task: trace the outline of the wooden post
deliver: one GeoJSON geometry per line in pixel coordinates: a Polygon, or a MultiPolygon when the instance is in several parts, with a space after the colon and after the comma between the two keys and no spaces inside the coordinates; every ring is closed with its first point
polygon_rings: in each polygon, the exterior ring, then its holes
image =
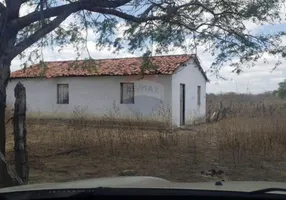
{"type": "Polygon", "coordinates": [[[26,138],[26,132],[27,134],[26,127],[26,92],[25,88],[21,82],[18,82],[14,90],[15,100],[13,121],[14,127],[14,139],[15,161],[15,168],[16,172],[18,175],[22,180],[24,184],[28,183],[29,170],[28,161],[27,145],[26,138]]]}

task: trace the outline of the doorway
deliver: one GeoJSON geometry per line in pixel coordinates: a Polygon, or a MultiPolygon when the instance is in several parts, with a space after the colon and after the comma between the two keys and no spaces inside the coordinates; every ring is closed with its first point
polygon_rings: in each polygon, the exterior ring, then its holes
{"type": "Polygon", "coordinates": [[[180,84],[180,124],[181,126],[185,125],[185,84],[180,84]]]}

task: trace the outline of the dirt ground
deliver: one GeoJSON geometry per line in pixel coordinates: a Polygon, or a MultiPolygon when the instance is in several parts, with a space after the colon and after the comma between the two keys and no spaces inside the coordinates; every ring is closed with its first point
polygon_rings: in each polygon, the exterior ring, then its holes
{"type": "MultiPolygon", "coordinates": [[[[101,128],[89,126],[84,127],[72,126],[69,124],[55,124],[47,122],[39,124],[30,122],[27,126],[28,134],[28,142],[30,173],[30,183],[56,182],[99,177],[114,176],[137,175],[159,177],[173,181],[192,182],[200,181],[233,180],[239,180],[250,181],[256,180],[273,181],[286,181],[286,160],[284,154],[280,154],[276,156],[266,155],[261,156],[258,151],[251,153],[244,151],[241,148],[225,147],[222,151],[218,138],[223,136],[210,132],[213,128],[205,125],[197,126],[192,129],[184,130],[177,130],[173,132],[161,130],[141,130],[136,128],[128,127],[126,129],[110,128],[101,128]]],[[[13,138],[11,126],[8,125],[7,158],[12,166],[13,164],[13,138]]]]}

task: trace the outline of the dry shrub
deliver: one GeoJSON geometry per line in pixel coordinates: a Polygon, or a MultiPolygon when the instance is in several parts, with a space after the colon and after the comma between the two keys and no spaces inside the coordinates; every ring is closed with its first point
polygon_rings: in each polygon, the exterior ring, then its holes
{"type": "MultiPolygon", "coordinates": [[[[148,118],[143,116],[139,111],[134,113],[130,115],[130,113],[123,114],[118,107],[114,101],[112,108],[103,116],[97,117],[96,115],[92,115],[88,108],[79,106],[75,107],[73,112],[68,119],[69,126],[74,128],[78,127],[80,128],[85,127],[91,124],[94,127],[100,127],[98,128],[106,127],[110,128],[127,127],[125,128],[132,127],[136,127],[141,129],[146,128],[150,128],[158,129],[156,128],[164,129],[171,128],[171,122],[170,124],[171,116],[171,110],[163,106],[163,102],[157,105],[148,118]]],[[[57,119],[58,123],[67,120],[61,119],[57,119]]]]}
{"type": "Polygon", "coordinates": [[[256,95],[248,94],[227,93],[218,95],[210,94],[207,97],[207,104],[208,114],[211,114],[222,107],[226,109],[226,118],[223,120],[216,123],[207,125],[202,131],[211,135],[214,141],[222,159],[231,158],[234,163],[255,160],[259,161],[264,160],[282,160],[286,151],[286,103],[269,93],[260,94],[256,95]]]}
{"type": "Polygon", "coordinates": [[[101,118],[90,117],[84,109],[76,109],[68,120],[64,119],[62,120],[40,119],[28,120],[28,139],[29,153],[38,157],[43,157],[55,154],[74,151],[84,152],[92,150],[98,155],[136,157],[143,157],[152,154],[158,156],[163,151],[161,150],[170,152],[174,148],[179,148],[183,150],[189,147],[193,140],[192,134],[180,134],[177,132],[173,132],[165,122],[161,123],[149,121],[129,119],[127,118],[121,119],[113,114],[107,115],[101,118]]]}
{"type": "MultiPolygon", "coordinates": [[[[77,163],[86,161],[81,167],[93,171],[92,162],[87,162],[89,159],[98,161],[107,160],[112,163],[111,159],[123,161],[115,167],[127,169],[134,168],[133,160],[138,159],[143,162],[150,161],[147,165],[156,167],[161,160],[165,159],[164,167],[170,171],[174,168],[175,174],[185,170],[186,174],[192,172],[195,178],[204,166],[208,169],[212,162],[219,160],[221,165],[229,166],[229,161],[235,164],[248,162],[248,164],[264,161],[279,161],[285,159],[286,147],[286,114],[283,102],[266,100],[260,101],[260,96],[258,100],[242,100],[242,102],[232,100],[232,104],[224,98],[224,104],[231,105],[232,114],[225,119],[216,123],[195,126],[192,130],[172,130],[167,124],[143,120],[138,114],[136,119],[132,118],[119,118],[118,110],[115,106],[112,111],[102,118],[90,117],[86,109],[78,108],[68,120],[54,120],[44,119],[28,120],[28,140],[29,156],[32,170],[43,168],[43,171],[56,174],[60,164],[62,168],[75,167],[68,173],[76,174],[77,166],[73,165],[74,159],[81,160],[77,163]],[[57,155],[61,155],[61,159],[66,159],[64,163],[58,164],[57,155]],[[131,160],[130,165],[126,167],[126,160],[131,160]],[[261,112],[261,101],[264,108],[264,112],[261,112]],[[43,160],[48,163],[38,164],[43,160]],[[193,171],[186,170],[191,168],[193,171]]],[[[165,116],[168,109],[157,109],[165,116]]],[[[13,152],[13,146],[9,142],[8,151],[13,152]]],[[[210,105],[219,105],[221,99],[215,103],[210,105]]],[[[8,141],[12,141],[12,135],[9,135],[8,141]]],[[[148,175],[153,175],[153,168],[148,175]]],[[[65,177],[71,177],[71,174],[65,175],[65,177]]],[[[40,175],[42,183],[42,172],[40,175]]],[[[165,117],[167,122],[169,117],[165,117]]]]}
{"type": "Polygon", "coordinates": [[[268,93],[259,94],[255,95],[251,94],[226,93],[222,94],[217,94],[219,95],[211,94],[207,94],[207,115],[211,116],[215,112],[224,107],[226,111],[226,118],[239,117],[266,117],[278,115],[280,116],[286,113],[286,102],[283,101],[272,95],[268,93]]]}
{"type": "MultiPolygon", "coordinates": [[[[29,153],[38,157],[46,156],[56,154],[60,152],[80,151],[89,149],[93,149],[98,155],[104,155],[106,154],[112,156],[122,155],[129,156],[145,156],[147,152],[158,154],[162,149],[171,150],[172,146],[179,146],[178,137],[177,133],[172,133],[168,123],[149,120],[135,119],[131,117],[120,118],[118,108],[114,105],[111,111],[102,118],[90,116],[88,108],[82,107],[76,107],[70,117],[61,119],[51,118],[30,118],[27,120],[28,142],[29,153]]],[[[9,142],[8,149],[13,150],[12,143],[9,142]]],[[[12,136],[8,138],[8,142],[13,141],[12,136]]],[[[7,129],[12,130],[11,122],[7,129]]],[[[184,138],[182,141],[186,141],[184,138]]]]}
{"type": "Polygon", "coordinates": [[[233,162],[237,162],[260,158],[264,160],[281,160],[286,152],[286,118],[282,117],[268,117],[246,118],[238,117],[223,120],[215,124],[210,125],[204,130],[208,133],[212,134],[213,137],[218,150],[222,153],[223,157],[230,157],[227,155],[231,155],[233,162]]]}
{"type": "MultiPolygon", "coordinates": [[[[173,134],[166,131],[146,130],[142,130],[130,127],[126,129],[116,128],[95,128],[91,126],[86,126],[81,129],[78,127],[75,129],[64,125],[58,126],[46,126],[43,131],[43,126],[32,125],[30,127],[29,147],[37,151],[43,149],[46,151],[41,153],[49,153],[59,151],[68,151],[72,149],[87,149],[92,148],[99,154],[107,154],[111,156],[116,155],[137,156],[141,156],[149,152],[158,152],[162,149],[169,149],[173,146],[178,145],[178,137],[175,133],[173,134]]],[[[185,141],[182,139],[181,144],[185,141]]]]}
{"type": "MultiPolygon", "coordinates": [[[[112,128],[93,126],[92,122],[86,125],[76,124],[72,125],[67,122],[66,123],[56,124],[47,120],[45,125],[42,120],[41,124],[31,123],[28,124],[28,149],[29,155],[30,177],[31,183],[62,181],[95,177],[108,176],[113,176],[120,173],[125,170],[135,170],[139,172],[134,175],[168,176],[174,165],[175,172],[177,167],[186,170],[191,170],[197,158],[196,141],[193,133],[180,131],[172,132],[168,129],[154,130],[151,129],[143,130],[135,126],[120,128],[110,127],[112,128]]],[[[12,143],[7,146],[7,158],[12,165],[13,163],[13,148],[12,143]]],[[[14,135],[9,135],[7,140],[12,141],[14,135]]],[[[185,176],[181,175],[182,179],[185,176]]]]}

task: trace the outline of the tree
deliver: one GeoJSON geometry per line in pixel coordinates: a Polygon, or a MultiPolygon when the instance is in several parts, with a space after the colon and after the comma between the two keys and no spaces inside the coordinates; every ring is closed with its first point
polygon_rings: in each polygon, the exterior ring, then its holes
{"type": "Polygon", "coordinates": [[[279,83],[278,86],[279,86],[278,89],[273,91],[273,93],[274,95],[280,97],[278,98],[285,99],[286,97],[286,78],[285,80],[279,83]]]}
{"type": "MultiPolygon", "coordinates": [[[[205,49],[215,55],[216,59],[212,66],[213,71],[219,69],[223,63],[230,63],[235,72],[240,72],[242,63],[256,62],[264,53],[277,54],[282,53],[281,38],[285,33],[281,32],[272,35],[260,34],[254,35],[247,31],[246,22],[250,21],[261,24],[266,23],[274,23],[282,19],[278,9],[284,4],[286,0],[237,0],[233,1],[217,0],[185,0],[181,1],[173,0],[0,0],[0,92],[0,151],[5,155],[5,123],[6,89],[9,78],[11,61],[17,56],[26,56],[31,59],[32,55],[40,56],[40,49],[36,48],[27,56],[23,52],[32,45],[43,47],[47,45],[64,47],[68,43],[72,43],[79,53],[86,40],[81,31],[91,29],[98,35],[97,47],[112,46],[117,50],[127,47],[131,52],[144,49],[148,41],[152,40],[156,45],[156,52],[166,52],[171,47],[187,48],[187,40],[194,37],[196,41],[188,45],[204,45],[205,49]],[[121,25],[125,26],[123,36],[116,36],[116,30],[121,25]],[[26,14],[19,13],[26,8],[26,14]]],[[[4,183],[7,173],[4,165],[0,161],[0,185],[4,183]]]]}

